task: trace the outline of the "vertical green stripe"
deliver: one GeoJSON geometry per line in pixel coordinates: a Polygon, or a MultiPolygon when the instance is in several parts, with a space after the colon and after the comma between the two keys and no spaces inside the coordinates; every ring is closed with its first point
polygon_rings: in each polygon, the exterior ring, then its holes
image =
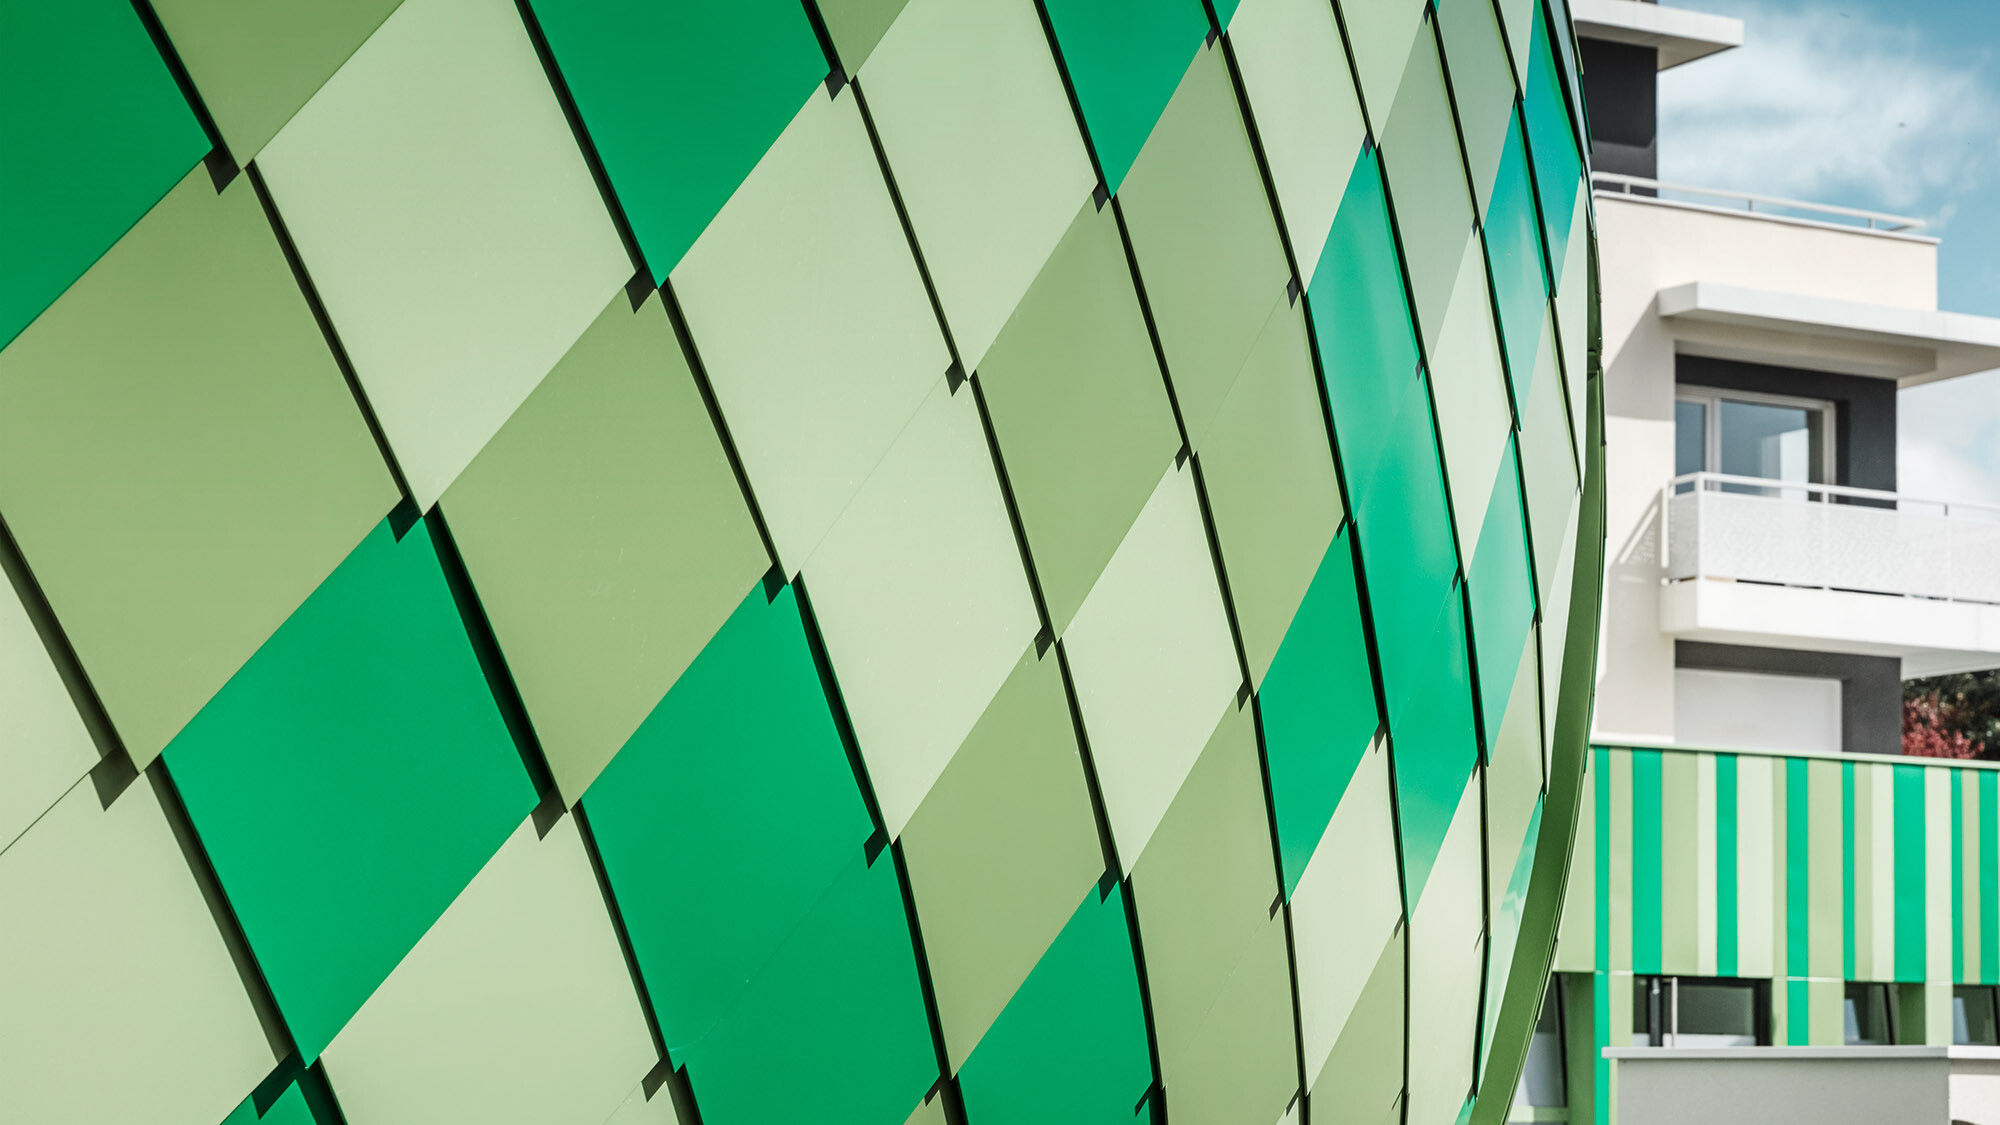
{"type": "Polygon", "coordinates": [[[1856,979],[1856,927],[1855,923],[1856,895],[1855,776],[1854,763],[1845,761],[1841,764],[1842,836],[1842,879],[1843,975],[1846,979],[1856,979]]]}
{"type": "Polygon", "coordinates": [[[1786,1004],[1786,1045],[1798,1046],[1809,1045],[1811,1041],[1810,1026],[1810,1000],[1809,981],[1795,977],[1785,980],[1786,1004]]]}
{"type": "Polygon", "coordinates": [[[1635,973],[1654,974],[1661,972],[1661,839],[1661,753],[1656,750],[1635,750],[1631,752],[1632,782],[1632,969],[1635,973]]]}
{"type": "Polygon", "coordinates": [[[1896,765],[1893,769],[1894,800],[1895,976],[1898,981],[1916,983],[1925,980],[1926,942],[1926,902],[1925,885],[1926,853],[1924,767],[1896,765]]]}
{"type": "Polygon", "coordinates": [[[1736,976],[1738,967],[1738,808],[1737,759],[1734,754],[1716,755],[1717,893],[1717,970],[1720,976],[1736,976]]]}
{"type": "MultiPolygon", "coordinates": [[[[1594,1125],[1609,1125],[1611,1105],[1610,1062],[1604,1055],[1604,1049],[1612,1045],[1612,1013],[1610,1000],[1612,981],[1620,979],[1601,971],[1594,975],[1594,1041],[1597,1049],[1592,1053],[1594,1080],[1594,1125]]],[[[1600,768],[1598,783],[1599,799],[1608,802],[1609,785],[1604,770],[1600,768]]]]}
{"type": "Polygon", "coordinates": [[[1981,922],[1980,979],[1982,983],[1992,984],[2000,981],[2000,824],[1996,824],[1996,817],[2000,813],[2000,776],[1991,771],[1979,771],[1978,776],[1978,797],[1980,813],[1980,838],[1978,844],[1981,858],[1980,885],[1981,922]]]}
{"type": "Polygon", "coordinates": [[[1660,963],[1663,974],[1698,975],[1701,971],[1698,961],[1696,929],[1698,915],[1696,827],[1699,755],[1684,753],[1662,754],[1660,815],[1661,913],[1660,963]]]}
{"type": "MultiPolygon", "coordinates": [[[[1610,785],[1608,751],[1602,748],[1594,748],[1591,752],[1594,776],[1596,828],[1594,845],[1595,859],[1595,945],[1594,966],[1600,973],[1610,968],[1609,885],[1610,785]]],[[[1601,986],[1598,991],[1601,1005],[1604,990],[1601,986]]],[[[1600,1093],[1606,1088],[1599,1084],[1600,1093]]]]}
{"type": "Polygon", "coordinates": [[[1962,976],[1965,959],[1964,927],[1965,923],[1964,880],[1964,858],[1965,835],[1964,812],[1961,787],[1965,771],[1954,769],[1950,771],[1951,857],[1952,979],[1957,980],[1962,976]]]}
{"type": "MultiPolygon", "coordinates": [[[[1790,758],[1785,761],[1785,804],[1784,891],[1786,935],[1784,974],[1794,976],[1810,976],[1809,950],[1811,934],[1809,888],[1810,861],[1809,847],[1808,759],[1790,758]]],[[[1794,1027],[1800,1027],[1801,1012],[1795,1011],[1792,1017],[1794,1027]]]]}

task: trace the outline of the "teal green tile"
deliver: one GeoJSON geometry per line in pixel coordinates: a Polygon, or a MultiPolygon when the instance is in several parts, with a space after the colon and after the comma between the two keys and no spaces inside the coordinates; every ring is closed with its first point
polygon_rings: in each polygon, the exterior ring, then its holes
{"type": "Polygon", "coordinates": [[[1376,467],[1385,452],[1389,422],[1418,378],[1419,354],[1377,153],[1370,146],[1359,153],[1307,293],[1324,383],[1331,409],[1350,503],[1361,505],[1376,482],[1376,467]]]}
{"type": "Polygon", "coordinates": [[[533,8],[656,283],[664,279],[827,74],[827,66],[803,7],[793,0],[732,0],[726,3],[671,4],[582,0],[533,0],[533,8]]]}
{"type": "Polygon", "coordinates": [[[1129,1125],[1153,1078],[1144,1018],[1123,896],[1115,892],[1102,899],[1094,889],[1086,897],[958,1074],[967,1120],[985,1125],[1129,1125]]]}
{"type": "Polygon", "coordinates": [[[886,851],[870,865],[856,849],[836,883],[745,988],[743,997],[687,1057],[687,1074],[704,1125],[762,1125],[788,1105],[810,1108],[809,1119],[821,1125],[887,1125],[904,1119],[938,1080],[938,1069],[894,861],[886,851]]]}
{"type": "Polygon", "coordinates": [[[172,741],[163,755],[302,1057],[313,1059],[535,805],[537,796],[488,686],[438,559],[429,523],[419,521],[398,542],[386,521],[369,535],[172,741]]]}
{"type": "Polygon", "coordinates": [[[1046,7],[1108,190],[1116,193],[1210,28],[1204,11],[1196,0],[1159,0],[1143,5],[1124,0],[1048,0],[1046,7]]]}
{"type": "Polygon", "coordinates": [[[6,246],[7,267],[0,271],[0,349],[12,340],[209,151],[210,145],[131,4],[121,0],[66,0],[52,4],[10,2],[0,6],[0,42],[6,45],[6,62],[0,66],[0,246],[6,246]]]}
{"type": "Polygon", "coordinates": [[[667,1045],[678,1059],[708,1034],[873,831],[808,645],[794,587],[784,587],[773,600],[760,585],[749,594],[581,799],[667,1045]]]}
{"type": "Polygon", "coordinates": [[[1420,898],[1478,757],[1478,738],[1472,704],[1473,689],[1465,641],[1463,604],[1454,590],[1427,639],[1424,681],[1410,694],[1408,705],[1398,712],[1392,702],[1391,743],[1406,899],[1414,904],[1420,898]]]}
{"type": "Polygon", "coordinates": [[[1534,11],[1534,29],[1523,99],[1527,136],[1551,262],[1564,259],[1571,233],[1569,229],[1584,165],[1568,110],[1563,81],[1551,49],[1551,35],[1541,4],[1534,11]]]}
{"type": "Polygon", "coordinates": [[[1494,746],[1512,690],[1520,653],[1536,615],[1535,597],[1515,440],[1511,437],[1493,489],[1467,579],[1471,607],[1484,744],[1494,746]]]}
{"type": "Polygon", "coordinates": [[[1258,698],[1285,892],[1290,897],[1380,723],[1358,596],[1350,525],[1341,530],[1327,551],[1273,661],[1258,698]]]}
{"type": "Polygon", "coordinates": [[[1434,669],[1426,662],[1432,628],[1457,576],[1457,560],[1443,474],[1431,414],[1428,380],[1417,380],[1406,390],[1400,410],[1379,424],[1386,431],[1387,449],[1376,470],[1372,486],[1356,512],[1356,528],[1386,698],[1392,721],[1399,708],[1433,679],[1434,669]]]}

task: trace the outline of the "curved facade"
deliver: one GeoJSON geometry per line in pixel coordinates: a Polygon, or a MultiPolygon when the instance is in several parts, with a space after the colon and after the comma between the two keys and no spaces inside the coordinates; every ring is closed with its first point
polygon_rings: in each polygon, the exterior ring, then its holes
{"type": "Polygon", "coordinates": [[[17,597],[0,601],[0,1119],[174,1124],[479,1122],[743,1125],[798,1116],[831,1123],[1499,1121],[1543,993],[1582,777],[1603,545],[1592,237],[1567,14],[1561,0],[1175,0],[1135,9],[1103,0],[771,0],[639,6],[564,0],[378,0],[305,9],[183,0],[0,4],[0,245],[0,556],[17,597]]]}

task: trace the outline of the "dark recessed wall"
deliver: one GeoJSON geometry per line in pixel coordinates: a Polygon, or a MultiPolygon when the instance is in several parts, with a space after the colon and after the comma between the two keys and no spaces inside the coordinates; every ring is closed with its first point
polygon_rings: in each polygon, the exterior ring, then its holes
{"type": "Polygon", "coordinates": [[[1890,380],[1683,355],[1676,358],[1677,383],[1684,385],[1821,399],[1835,403],[1835,484],[1889,491],[1896,490],[1897,445],[1896,383],[1890,380]]]}
{"type": "Polygon", "coordinates": [[[1897,658],[1679,641],[1675,645],[1676,668],[1749,672],[1840,679],[1842,686],[1842,751],[1849,753],[1901,754],[1902,685],[1901,664],[1897,658]]]}
{"type": "Polygon", "coordinates": [[[1657,176],[1657,50],[1650,48],[1587,38],[1580,39],[1582,83],[1590,124],[1593,171],[1653,178],[1657,176]]]}

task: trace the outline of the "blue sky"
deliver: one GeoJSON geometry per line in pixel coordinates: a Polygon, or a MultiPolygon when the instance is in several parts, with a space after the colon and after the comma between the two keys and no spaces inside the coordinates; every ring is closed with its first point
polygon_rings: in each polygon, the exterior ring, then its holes
{"type": "MultiPolygon", "coordinates": [[[[1995,0],[1668,0],[1678,6],[1738,16],[1746,21],[1745,47],[1665,73],[1661,85],[1661,178],[1894,212],[1924,218],[1940,247],[1940,307],[2000,318],[2000,3],[1995,0]]],[[[2000,500],[2000,372],[1904,392],[1899,405],[1902,491],[1951,499],[2000,500]]]]}

